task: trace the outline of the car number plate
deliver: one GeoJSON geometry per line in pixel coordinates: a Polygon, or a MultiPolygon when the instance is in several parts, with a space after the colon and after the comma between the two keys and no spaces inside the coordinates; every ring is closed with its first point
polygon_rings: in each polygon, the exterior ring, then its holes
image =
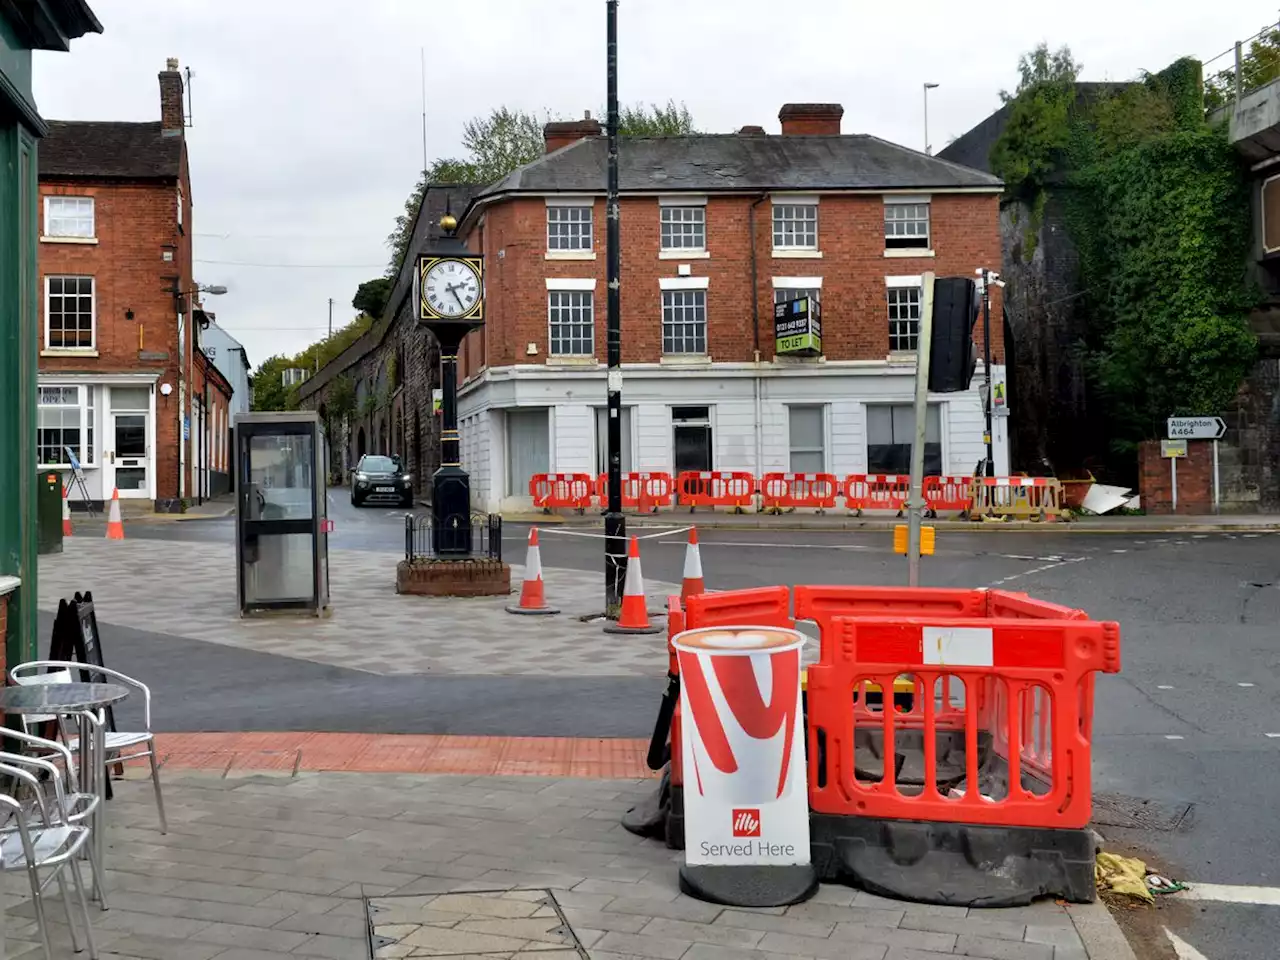
{"type": "Polygon", "coordinates": [[[381,493],[394,493],[396,489],[392,486],[379,486],[375,488],[376,492],[381,493]]]}

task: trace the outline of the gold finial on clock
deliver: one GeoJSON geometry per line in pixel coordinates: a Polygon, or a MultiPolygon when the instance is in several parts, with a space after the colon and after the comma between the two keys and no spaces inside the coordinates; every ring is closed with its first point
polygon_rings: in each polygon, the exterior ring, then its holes
{"type": "Polygon", "coordinates": [[[451,235],[456,231],[458,224],[457,219],[450,213],[445,213],[441,218],[439,222],[440,228],[446,233],[451,235]]]}

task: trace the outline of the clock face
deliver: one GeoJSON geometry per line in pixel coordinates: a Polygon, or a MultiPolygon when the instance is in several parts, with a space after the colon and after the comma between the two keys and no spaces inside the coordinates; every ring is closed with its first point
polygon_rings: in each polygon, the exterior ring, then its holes
{"type": "Polygon", "coordinates": [[[433,264],[425,274],[423,296],[433,310],[444,317],[462,317],[470,313],[479,301],[481,294],[480,278],[472,266],[463,260],[443,259],[433,264]]]}

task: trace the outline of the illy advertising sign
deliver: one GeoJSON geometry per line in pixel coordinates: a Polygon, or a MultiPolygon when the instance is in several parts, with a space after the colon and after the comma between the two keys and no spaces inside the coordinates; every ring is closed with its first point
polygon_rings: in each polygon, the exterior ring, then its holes
{"type": "Polygon", "coordinates": [[[689,630],[671,640],[678,655],[684,716],[682,749],[685,774],[684,803],[687,866],[794,866],[810,864],[808,805],[800,678],[803,635],[795,631],[768,627],[728,627],[689,630]]]}

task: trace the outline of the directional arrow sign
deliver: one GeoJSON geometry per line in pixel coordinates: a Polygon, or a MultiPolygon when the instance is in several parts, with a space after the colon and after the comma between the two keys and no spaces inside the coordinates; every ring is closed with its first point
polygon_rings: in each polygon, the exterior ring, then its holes
{"type": "Polygon", "coordinates": [[[1167,420],[1167,431],[1169,439],[1181,439],[1196,440],[1205,439],[1214,440],[1222,438],[1226,431],[1226,423],[1219,417],[1172,417],[1167,420]]]}

